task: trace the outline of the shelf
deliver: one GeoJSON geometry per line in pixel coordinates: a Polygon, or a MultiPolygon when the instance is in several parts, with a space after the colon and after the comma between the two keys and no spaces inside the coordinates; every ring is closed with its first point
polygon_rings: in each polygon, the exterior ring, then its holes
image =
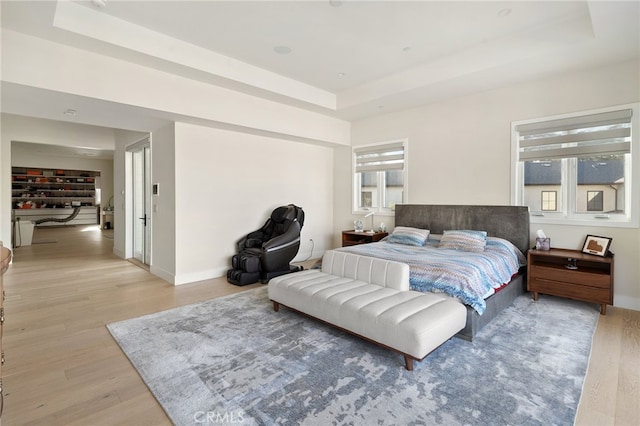
{"type": "Polygon", "coordinates": [[[101,173],[92,171],[33,168],[22,167],[12,167],[12,208],[17,211],[56,207],[60,208],[76,206],[94,206],[96,191],[96,179],[101,173]]]}
{"type": "Polygon", "coordinates": [[[606,257],[601,257],[594,255],[575,250],[567,249],[553,248],[549,250],[540,250],[534,249],[528,250],[532,255],[550,259],[553,258],[564,258],[562,259],[573,258],[579,260],[583,260],[591,262],[602,263],[609,263],[609,260],[612,256],[610,252],[606,257]]]}
{"type": "Polygon", "coordinates": [[[554,270],[569,271],[566,273],[581,273],[596,274],[609,275],[610,273],[609,268],[605,269],[599,268],[595,268],[584,265],[578,265],[576,269],[572,269],[565,267],[568,263],[568,259],[565,259],[565,261],[563,264],[551,263],[537,262],[537,266],[540,268],[544,268],[554,270]]]}
{"type": "Polygon", "coordinates": [[[379,241],[389,234],[385,232],[370,232],[342,231],[342,245],[343,247],[370,243],[379,241]]]}

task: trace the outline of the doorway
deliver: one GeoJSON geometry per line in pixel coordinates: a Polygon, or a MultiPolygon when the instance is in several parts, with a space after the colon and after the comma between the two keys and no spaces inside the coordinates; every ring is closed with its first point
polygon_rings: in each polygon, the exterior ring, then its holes
{"type": "Polygon", "coordinates": [[[147,138],[127,148],[127,161],[130,177],[128,185],[131,203],[131,214],[130,218],[131,228],[131,254],[133,259],[147,266],[151,266],[151,164],[151,155],[150,140],[147,138]]]}

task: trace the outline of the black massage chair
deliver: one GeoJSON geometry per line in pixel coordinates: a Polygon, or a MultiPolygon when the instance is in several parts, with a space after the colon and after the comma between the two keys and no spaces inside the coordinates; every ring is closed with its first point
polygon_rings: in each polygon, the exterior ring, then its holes
{"type": "Polygon", "coordinates": [[[290,265],[291,260],[297,255],[300,245],[300,235],[304,220],[304,212],[301,207],[291,204],[274,209],[269,218],[261,228],[250,233],[237,242],[237,254],[232,257],[232,269],[228,270],[227,275],[228,282],[237,285],[245,285],[257,282],[267,283],[271,278],[300,270],[301,267],[290,265]]]}

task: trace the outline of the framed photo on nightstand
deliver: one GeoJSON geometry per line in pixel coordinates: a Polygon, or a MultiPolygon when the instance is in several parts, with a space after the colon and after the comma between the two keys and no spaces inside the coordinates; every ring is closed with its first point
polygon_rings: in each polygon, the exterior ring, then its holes
{"type": "Polygon", "coordinates": [[[605,257],[612,242],[612,238],[591,235],[587,235],[581,252],[585,253],[605,257]]]}

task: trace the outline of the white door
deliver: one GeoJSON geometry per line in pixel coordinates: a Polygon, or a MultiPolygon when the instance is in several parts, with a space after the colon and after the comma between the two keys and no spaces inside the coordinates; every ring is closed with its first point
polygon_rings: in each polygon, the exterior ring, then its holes
{"type": "Polygon", "coordinates": [[[147,265],[150,265],[151,253],[150,234],[151,236],[151,209],[151,190],[150,145],[147,139],[146,143],[138,144],[128,149],[131,153],[131,169],[132,213],[131,221],[132,227],[133,258],[147,265]]]}

